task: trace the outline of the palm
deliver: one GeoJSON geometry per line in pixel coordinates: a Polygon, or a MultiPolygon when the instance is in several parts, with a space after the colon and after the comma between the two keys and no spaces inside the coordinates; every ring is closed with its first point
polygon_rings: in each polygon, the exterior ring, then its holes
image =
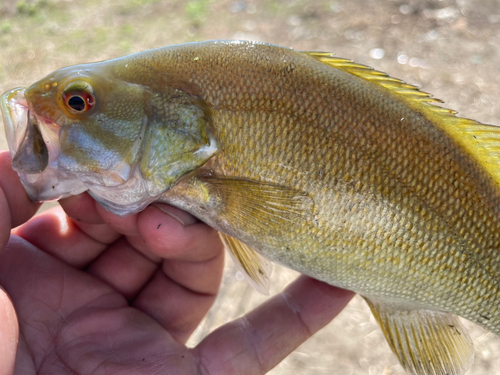
{"type": "MultiPolygon", "coordinates": [[[[115,373],[119,370],[130,374],[135,373],[142,374],[157,373],[159,364],[168,365],[162,348],[167,348],[173,356],[186,355],[186,350],[158,323],[144,312],[129,306],[125,298],[120,294],[110,290],[109,286],[88,275],[78,275],[78,272],[62,272],[54,276],[60,280],[64,277],[66,286],[56,287],[49,293],[40,293],[39,299],[33,297],[25,307],[39,310],[36,318],[18,308],[21,336],[16,369],[19,373],[48,374],[100,374],[115,373]]],[[[187,366],[185,371],[178,372],[189,374],[187,366]]]]}
{"type": "Polygon", "coordinates": [[[40,373],[77,373],[83,364],[87,373],[106,373],[116,367],[136,368],[144,375],[149,365],[156,372],[160,360],[165,361],[163,348],[170,348],[172,355],[185,355],[187,351],[182,344],[196,327],[210,306],[218,289],[223,263],[223,252],[215,232],[203,224],[194,222],[191,216],[172,207],[167,208],[190,225],[185,227],[177,220],[154,207],[150,207],[139,215],[122,219],[103,212],[102,216],[89,196],[84,195],[63,204],[69,212],[75,212],[80,221],[68,221],[55,209],[39,216],[15,231],[20,238],[12,237],[0,269],[1,283],[10,293],[17,310],[21,335],[21,349],[17,359],[24,369],[28,366],[40,373]],[[180,250],[201,248],[196,239],[204,239],[203,249],[194,254],[180,250]],[[107,219],[109,224],[87,224],[107,219]],[[199,271],[200,267],[206,270],[202,275],[199,271]],[[118,232],[129,233],[125,237],[118,232]]]}
{"type": "MultiPolygon", "coordinates": [[[[285,291],[251,313],[215,331],[192,350],[183,345],[210,307],[218,290],[223,266],[223,251],[217,233],[185,212],[165,205],[160,206],[167,214],[154,205],[133,217],[119,218],[104,211],[86,194],[68,199],[61,204],[72,219],[68,219],[60,207],[38,216],[15,230],[6,247],[2,250],[8,234],[4,229],[21,223],[34,212],[37,206],[28,202],[17,180],[9,188],[6,178],[0,178],[0,208],[11,220],[0,221],[0,284],[12,299],[12,305],[0,290],[0,362],[15,365],[15,374],[230,374],[234,373],[255,374],[265,373],[314,332],[335,316],[349,300],[352,294],[303,277],[285,291]],[[15,356],[16,323],[15,313],[19,324],[19,342],[15,356]]],[[[5,154],[0,154],[0,175],[15,180],[15,174],[6,168],[5,154]]],[[[13,368],[8,364],[0,369],[0,374],[10,374],[13,368]]]]}

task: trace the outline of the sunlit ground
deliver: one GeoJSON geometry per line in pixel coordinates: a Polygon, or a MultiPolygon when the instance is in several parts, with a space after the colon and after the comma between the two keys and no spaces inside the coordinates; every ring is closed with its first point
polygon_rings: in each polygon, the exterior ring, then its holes
{"type": "MultiPolygon", "coordinates": [[[[84,2],[67,0],[23,1],[3,0],[0,4],[0,91],[31,84],[57,68],[71,64],[106,59],[165,45],[211,39],[249,39],[289,46],[297,49],[329,51],[371,66],[416,85],[444,100],[447,107],[458,110],[461,115],[487,123],[500,124],[500,2],[491,0],[421,1],[414,0],[278,1],[273,0],[231,1],[88,0],[84,2]]],[[[311,339],[270,373],[274,375],[289,374],[321,375],[332,374],[381,374],[386,375],[403,374],[370,313],[361,299],[355,299],[333,323],[311,339]]],[[[241,279],[232,265],[228,264],[219,299],[191,340],[192,345],[217,326],[246,312],[264,300],[241,279]]],[[[483,375],[500,375],[500,339],[468,323],[476,348],[476,362],[468,374],[483,375]]],[[[277,268],[273,277],[273,292],[278,292],[296,276],[292,272],[277,268]]],[[[6,148],[5,138],[0,130],[0,148],[6,148]]]]}

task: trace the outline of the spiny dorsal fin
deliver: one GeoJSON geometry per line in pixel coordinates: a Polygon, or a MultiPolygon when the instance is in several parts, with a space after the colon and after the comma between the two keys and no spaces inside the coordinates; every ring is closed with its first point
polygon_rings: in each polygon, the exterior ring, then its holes
{"type": "Polygon", "coordinates": [[[416,310],[398,309],[386,304],[376,303],[365,297],[391,348],[398,358],[402,366],[409,374],[420,375],[464,375],[473,362],[474,354],[472,341],[464,327],[456,316],[448,313],[426,310],[416,310]]]}
{"type": "Polygon", "coordinates": [[[456,111],[438,106],[432,103],[442,103],[442,101],[432,97],[427,93],[419,90],[416,86],[410,85],[398,79],[389,76],[385,73],[375,70],[365,65],[355,63],[351,60],[334,57],[331,53],[317,52],[303,52],[321,62],[387,89],[395,94],[411,108],[420,112],[437,127],[443,130],[484,168],[500,188],[500,127],[491,125],[482,124],[473,120],[455,116],[456,111]]]}
{"type": "Polygon", "coordinates": [[[265,295],[269,295],[270,278],[273,268],[273,264],[269,261],[261,256],[245,244],[242,242],[226,234],[219,233],[221,239],[238,269],[242,272],[250,283],[256,290],[265,295]]]}

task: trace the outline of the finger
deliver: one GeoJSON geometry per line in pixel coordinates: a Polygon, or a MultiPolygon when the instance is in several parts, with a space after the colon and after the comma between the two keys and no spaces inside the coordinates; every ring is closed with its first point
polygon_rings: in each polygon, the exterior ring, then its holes
{"type": "Polygon", "coordinates": [[[134,248],[127,240],[123,238],[115,243],[105,252],[88,268],[88,272],[105,282],[123,295],[130,301],[134,299],[152,277],[159,268],[159,264],[148,258],[134,248]]]}
{"type": "Polygon", "coordinates": [[[34,214],[40,205],[30,201],[16,173],[12,170],[10,153],[3,151],[0,154],[0,212],[2,213],[0,216],[0,250],[4,247],[8,240],[10,234],[10,230],[26,221],[34,214]]]}
{"type": "Polygon", "coordinates": [[[95,200],[86,192],[81,194],[63,199],[60,200],[59,203],[69,217],[78,222],[90,224],[104,224],[104,221],[97,209],[95,200]]]}
{"type": "Polygon", "coordinates": [[[17,317],[12,303],[4,290],[0,288],[0,363],[2,364],[0,367],[0,375],[9,375],[14,373],[14,368],[16,357],[16,353],[19,334],[17,317]]]}
{"type": "Polygon", "coordinates": [[[221,244],[221,252],[215,257],[207,261],[197,262],[170,260],[164,261],[162,265],[163,272],[173,281],[194,292],[204,294],[216,294],[219,288],[224,266],[224,252],[221,244]]]}
{"type": "Polygon", "coordinates": [[[192,225],[201,221],[195,217],[187,212],[170,205],[162,203],[158,203],[153,205],[161,211],[176,219],[185,227],[192,225]]]}
{"type": "Polygon", "coordinates": [[[95,206],[99,214],[107,225],[112,228],[116,231],[122,234],[130,236],[139,236],[139,231],[137,227],[137,220],[139,215],[137,214],[121,217],[113,214],[107,211],[101,206],[97,203],[95,206]]]}
{"type": "Polygon", "coordinates": [[[155,239],[148,238],[147,229],[143,236],[126,236],[127,240],[118,242],[100,256],[88,269],[91,273],[124,294],[129,300],[133,299],[140,290],[142,290],[162,263],[162,267],[168,278],[193,292],[204,294],[216,294],[223,269],[223,247],[218,236],[210,229],[203,224],[196,224],[186,228],[181,224],[180,219],[185,223],[197,222],[196,218],[185,212],[169,206],[176,218],[152,206],[139,215],[138,222],[139,227],[148,225],[141,222],[160,221],[162,230],[155,234],[155,239]],[[170,252],[176,254],[183,254],[182,257],[193,259],[192,261],[163,260],[158,254],[165,256],[166,251],[152,252],[148,243],[158,249],[168,246],[170,252]],[[192,241],[192,236],[204,236],[198,241],[192,241]],[[192,247],[192,243],[203,248],[202,250],[192,247]],[[179,232],[183,233],[182,239],[176,238],[179,232]],[[208,254],[213,258],[206,259],[208,254]],[[203,230],[198,230],[201,225],[203,230]]]}
{"type": "Polygon", "coordinates": [[[151,207],[141,214],[138,221],[139,228],[146,245],[156,255],[173,259],[168,259],[163,262],[162,269],[144,289],[135,300],[133,305],[153,318],[163,327],[179,342],[185,343],[213,303],[221,281],[224,264],[224,253],[222,244],[219,237],[215,231],[204,224],[199,223],[188,214],[171,206],[162,205],[161,210],[157,207],[151,207]],[[164,230],[156,232],[161,223],[164,230]],[[182,225],[191,222],[196,223],[188,226],[182,225]]]}
{"type": "Polygon", "coordinates": [[[97,258],[108,246],[108,244],[114,242],[120,235],[113,231],[108,227],[104,225],[79,224],[79,225],[88,227],[87,234],[78,227],[73,220],[69,220],[66,215],[60,207],[55,207],[40,214],[22,226],[16,229],[14,233],[23,238],[40,249],[69,264],[75,267],[80,268],[84,267],[97,258]]]}
{"type": "Polygon", "coordinates": [[[205,267],[216,276],[206,281],[213,284],[209,288],[216,293],[200,293],[189,289],[171,279],[161,271],[157,272],[153,279],[139,295],[134,302],[133,306],[150,316],[154,319],[164,328],[179,342],[185,343],[214,302],[223,268],[223,253],[218,257],[205,263],[205,267]]]}
{"type": "Polygon", "coordinates": [[[126,236],[127,240],[131,246],[153,262],[160,265],[163,260],[164,259],[159,256],[155,255],[148,247],[144,239],[140,236],[126,236]]]}
{"type": "Polygon", "coordinates": [[[175,217],[155,207],[148,207],[139,217],[137,221],[141,236],[127,236],[127,241],[120,241],[107,251],[88,268],[91,273],[122,293],[130,300],[140,291],[132,305],[153,318],[168,331],[178,342],[185,342],[197,326],[214,301],[221,280],[224,263],[223,247],[218,236],[215,232],[204,224],[197,223],[184,228],[179,219],[186,223],[198,221],[190,215],[180,210],[171,207],[175,217]],[[192,259],[193,261],[165,260],[160,271],[157,266],[163,259],[156,254],[192,259]],[[150,234],[150,228],[157,229],[160,222],[162,230],[157,233],[150,234]],[[202,236],[194,242],[191,237],[202,236]]]}
{"type": "Polygon", "coordinates": [[[211,260],[203,262],[166,261],[160,266],[160,262],[155,262],[137,250],[127,241],[123,239],[113,245],[107,250],[93,263],[86,269],[89,273],[104,281],[122,294],[130,301],[136,298],[137,294],[144,289],[146,285],[160,267],[170,280],[193,292],[201,294],[217,294],[224,266],[224,253],[211,260]]]}
{"type": "Polygon", "coordinates": [[[183,220],[186,220],[186,215],[192,216],[176,208],[166,205],[162,205],[162,209],[155,206],[150,206],[139,215],[137,224],[140,234],[149,249],[153,254],[163,258],[190,261],[202,261],[211,259],[218,255],[221,247],[217,232],[203,223],[197,221],[191,225],[184,226],[182,222],[178,219],[180,215],[184,215],[183,220]]]}
{"type": "MultiPolygon", "coordinates": [[[[165,244],[169,242],[169,239],[178,229],[171,231],[171,225],[176,227],[190,225],[199,222],[196,218],[186,212],[165,204],[155,205],[156,209],[148,207],[137,217],[141,222],[141,227],[147,227],[151,221],[149,215],[151,214],[155,215],[156,227],[153,222],[152,231],[161,229],[154,240],[156,243],[151,250],[150,246],[152,241],[148,237],[148,231],[146,228],[144,235],[148,239],[147,243],[139,230],[139,235],[127,235],[128,242],[136,249],[153,261],[159,264],[164,258],[166,254],[163,250],[165,244]],[[169,216],[161,215],[159,218],[157,209],[169,216]],[[157,206],[163,206],[161,208],[157,206]]],[[[181,251],[186,251],[186,244],[181,242],[177,241],[177,245],[181,251]]],[[[200,234],[190,230],[188,233],[200,234]]]]}
{"type": "Polygon", "coordinates": [[[276,365],[314,333],[328,323],[347,305],[354,293],[331,286],[305,276],[301,276],[284,291],[245,316],[216,330],[201,342],[194,350],[200,359],[201,367],[211,374],[265,374],[276,365]]]}
{"type": "MultiPolygon", "coordinates": [[[[59,201],[61,206],[69,217],[73,220],[74,224],[84,233],[95,240],[104,243],[112,243],[118,236],[119,232],[114,230],[108,225],[106,223],[105,219],[101,216],[101,212],[98,208],[98,204],[86,191],[85,193],[69,197],[59,201]]],[[[103,211],[107,214],[111,215],[107,211],[103,211]]]]}

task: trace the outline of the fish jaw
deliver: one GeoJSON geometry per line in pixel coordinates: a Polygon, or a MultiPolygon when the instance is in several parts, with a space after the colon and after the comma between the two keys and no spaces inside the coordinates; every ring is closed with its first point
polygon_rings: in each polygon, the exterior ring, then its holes
{"type": "Polygon", "coordinates": [[[11,156],[14,160],[18,159],[17,163],[13,163],[13,168],[17,171],[21,181],[31,200],[37,202],[55,200],[82,193],[89,188],[76,178],[60,172],[57,167],[60,152],[59,139],[59,132],[60,128],[57,124],[30,111],[28,103],[25,97],[25,88],[17,88],[4,93],[0,98],[0,106],[3,116],[7,140],[11,156]],[[22,149],[28,126],[32,125],[31,122],[36,122],[45,146],[48,152],[48,158],[47,163],[39,173],[35,173],[27,166],[23,156],[19,157],[22,153],[22,149]]]}

